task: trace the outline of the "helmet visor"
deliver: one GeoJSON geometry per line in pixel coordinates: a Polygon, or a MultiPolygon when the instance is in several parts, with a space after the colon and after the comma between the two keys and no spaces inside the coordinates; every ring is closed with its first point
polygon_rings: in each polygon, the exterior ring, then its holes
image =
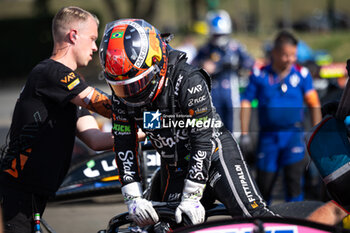
{"type": "Polygon", "coordinates": [[[158,66],[156,65],[152,65],[151,67],[141,74],[135,77],[124,80],[116,81],[114,80],[118,77],[115,77],[105,72],[105,76],[107,81],[111,87],[114,92],[116,96],[123,98],[130,97],[139,93],[147,87],[147,86],[154,77],[158,74],[160,70],[158,66]]]}

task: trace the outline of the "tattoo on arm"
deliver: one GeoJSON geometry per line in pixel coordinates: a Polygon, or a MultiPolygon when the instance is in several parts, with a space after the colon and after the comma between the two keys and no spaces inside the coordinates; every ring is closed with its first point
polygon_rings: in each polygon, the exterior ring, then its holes
{"type": "Polygon", "coordinates": [[[107,118],[111,118],[112,113],[111,108],[111,99],[107,94],[100,90],[96,88],[93,88],[92,90],[84,99],[85,104],[87,104],[86,108],[99,114],[107,118]]]}

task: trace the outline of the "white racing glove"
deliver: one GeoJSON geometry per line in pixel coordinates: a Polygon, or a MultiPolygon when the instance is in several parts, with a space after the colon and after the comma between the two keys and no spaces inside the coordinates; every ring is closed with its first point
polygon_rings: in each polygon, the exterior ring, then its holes
{"type": "Polygon", "coordinates": [[[182,214],[186,214],[189,218],[193,224],[199,224],[205,221],[205,210],[200,201],[202,197],[205,186],[205,184],[202,184],[191,181],[187,179],[185,179],[185,181],[182,198],[180,203],[175,212],[175,218],[177,223],[180,223],[182,220],[182,214]]]}
{"type": "Polygon", "coordinates": [[[133,182],[122,187],[122,193],[124,197],[125,204],[127,204],[128,208],[129,215],[136,224],[141,227],[158,223],[159,219],[158,215],[153,207],[151,202],[143,198],[142,197],[142,190],[140,182],[133,182]]]}

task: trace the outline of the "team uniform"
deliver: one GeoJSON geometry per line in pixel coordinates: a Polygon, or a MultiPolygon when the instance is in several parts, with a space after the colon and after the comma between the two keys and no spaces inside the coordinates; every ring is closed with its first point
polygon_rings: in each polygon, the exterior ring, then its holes
{"type": "Polygon", "coordinates": [[[75,138],[77,115],[77,106],[69,102],[87,87],[86,83],[82,81],[77,73],[62,64],[50,59],[47,59],[39,63],[31,72],[16,104],[11,125],[9,137],[10,141],[1,162],[0,183],[0,193],[5,223],[17,228],[15,221],[27,221],[27,229],[16,229],[16,232],[25,232],[29,229],[34,229],[29,225],[33,223],[33,212],[42,213],[48,198],[57,191],[69,168],[75,138]]]}
{"type": "Polygon", "coordinates": [[[304,150],[303,133],[303,129],[302,125],[304,113],[303,102],[305,94],[313,89],[311,76],[306,68],[295,65],[291,68],[290,72],[281,82],[270,65],[253,71],[250,77],[250,81],[245,91],[242,96],[242,100],[252,101],[254,99],[258,100],[258,105],[259,123],[260,129],[257,156],[257,169],[265,175],[258,175],[257,180],[258,185],[265,198],[270,196],[271,190],[275,179],[275,175],[278,171],[280,167],[284,167],[286,191],[286,201],[298,201],[303,200],[302,183],[304,150]]]}
{"type": "Polygon", "coordinates": [[[267,207],[259,192],[248,170],[243,157],[235,140],[227,129],[223,126],[219,117],[213,108],[207,81],[208,77],[204,71],[187,64],[184,53],[168,49],[167,54],[169,60],[165,82],[161,93],[150,103],[137,107],[126,105],[122,100],[113,94],[113,133],[116,145],[114,149],[122,186],[130,185],[135,182],[141,182],[139,166],[137,156],[137,129],[141,127],[161,157],[161,167],[158,179],[151,184],[150,199],[160,201],[180,201],[185,179],[189,180],[195,183],[206,184],[202,202],[204,206],[208,206],[214,198],[220,200],[228,209],[233,216],[241,216],[274,215],[267,207]],[[212,123],[205,127],[198,127],[190,124],[186,127],[169,123],[169,121],[186,122],[190,119],[196,122],[204,122],[208,120],[212,123]],[[144,121],[146,113],[152,113],[152,123],[156,124],[155,119],[160,119],[158,127],[150,128],[144,121]]]}
{"type": "Polygon", "coordinates": [[[210,59],[216,64],[216,68],[215,73],[211,75],[213,79],[212,84],[212,90],[211,92],[213,104],[228,130],[234,132],[235,126],[234,122],[235,116],[238,117],[236,113],[234,113],[234,109],[238,109],[240,106],[239,79],[240,78],[238,72],[241,69],[246,69],[248,70],[252,68],[254,64],[254,59],[249,55],[244,47],[238,41],[230,39],[228,42],[220,46],[209,42],[209,43],[200,49],[192,64],[198,66],[202,65],[205,60],[210,59]]]}

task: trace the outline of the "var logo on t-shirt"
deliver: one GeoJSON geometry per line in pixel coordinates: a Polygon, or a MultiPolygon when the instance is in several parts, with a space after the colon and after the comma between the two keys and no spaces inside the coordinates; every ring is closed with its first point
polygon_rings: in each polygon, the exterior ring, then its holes
{"type": "Polygon", "coordinates": [[[61,82],[65,83],[69,83],[71,80],[76,78],[76,74],[75,76],[74,72],[72,72],[67,75],[62,79],[61,78],[61,82]]]}
{"type": "Polygon", "coordinates": [[[160,114],[158,109],[156,112],[152,111],[153,112],[144,112],[143,117],[143,125],[144,129],[160,129],[161,127],[161,112],[160,114]]]}

